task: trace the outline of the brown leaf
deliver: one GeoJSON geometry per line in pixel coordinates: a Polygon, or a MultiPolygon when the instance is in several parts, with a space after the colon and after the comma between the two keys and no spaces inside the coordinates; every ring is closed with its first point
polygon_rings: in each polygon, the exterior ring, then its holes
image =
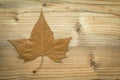
{"type": "Polygon", "coordinates": [[[62,59],[66,57],[65,53],[68,51],[68,45],[70,41],[71,37],[68,38],[55,40],[53,34],[53,33],[50,29],[45,19],[42,10],[41,13],[40,17],[32,31],[31,36],[31,38],[29,39],[12,40],[9,41],[14,45],[14,46],[18,52],[20,56],[21,59],[24,59],[24,61],[30,61],[35,59],[40,56],[47,56],[52,60],[56,62],[61,62],[61,58],[62,59]]]}

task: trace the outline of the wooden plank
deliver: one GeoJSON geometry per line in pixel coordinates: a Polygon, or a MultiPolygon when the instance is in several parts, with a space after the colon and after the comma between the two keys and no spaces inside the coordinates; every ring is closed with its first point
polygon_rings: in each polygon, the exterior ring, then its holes
{"type": "MultiPolygon", "coordinates": [[[[78,4],[80,3],[85,4],[91,4],[104,5],[119,5],[120,3],[120,1],[118,0],[75,0],[77,1],[73,0],[68,0],[70,1],[66,0],[43,0],[43,2],[49,2],[49,1],[53,3],[65,3],[78,4]]],[[[38,0],[38,1],[39,1],[40,0],[38,0]]]]}
{"type": "Polygon", "coordinates": [[[42,4],[40,0],[0,0],[0,80],[40,80],[38,79],[45,80],[119,80],[120,78],[120,38],[120,1],[118,0],[42,0],[42,4]],[[14,48],[7,40],[26,38],[30,38],[31,31],[38,18],[40,14],[40,8],[43,8],[44,13],[45,17],[53,32],[56,39],[60,38],[69,37],[71,36],[72,38],[70,45],[70,49],[67,54],[68,58],[64,59],[62,64],[52,62],[48,57],[45,57],[44,63],[42,69],[36,74],[32,74],[31,72],[38,67],[41,60],[41,58],[40,57],[33,61],[23,64],[23,60],[16,58],[19,56],[14,48]]]}
{"type": "Polygon", "coordinates": [[[30,80],[34,79],[39,80],[40,78],[44,78],[42,80],[60,79],[63,78],[63,80],[67,80],[72,78],[72,79],[76,78],[76,80],[83,79],[87,79],[85,78],[92,79],[96,78],[98,79],[100,78],[101,80],[101,76],[105,76],[103,78],[111,79],[115,79],[120,78],[120,63],[119,65],[120,57],[119,59],[120,53],[119,55],[120,48],[116,48],[110,47],[112,48],[104,47],[91,48],[83,47],[72,47],[74,48],[70,48],[70,50],[67,54],[68,58],[64,59],[63,62],[64,63],[56,63],[52,61],[46,57],[45,57],[43,66],[41,70],[36,74],[32,74],[31,71],[38,67],[41,60],[41,58],[40,57],[33,61],[23,64],[23,60],[17,58],[18,55],[14,48],[8,48],[2,49],[4,50],[0,52],[0,79],[13,79],[13,80],[25,78],[27,80],[29,79],[30,80]],[[96,64],[95,71],[93,68],[90,64],[89,57],[92,53],[95,59],[96,64]],[[113,53],[114,51],[114,55],[113,53]]]}
{"type": "MultiPolygon", "coordinates": [[[[61,2],[60,0],[54,1],[49,0],[47,1],[43,1],[44,4],[46,2],[46,6],[44,7],[43,5],[44,12],[48,23],[55,34],[55,38],[62,38],[70,36],[74,37],[73,38],[70,44],[70,46],[98,46],[96,45],[105,46],[120,46],[119,41],[120,43],[119,35],[120,37],[120,29],[119,24],[120,26],[119,20],[120,20],[119,16],[120,10],[119,5],[104,5],[106,4],[100,5],[93,5],[92,2],[95,2],[93,1],[90,2],[92,3],[87,2],[90,4],[80,4],[83,2],[78,0],[79,3],[76,2],[71,0],[70,3],[65,2],[67,1],[62,1],[60,4],[56,2],[61,2]],[[81,34],[80,32],[76,32],[76,24],[78,23],[78,21],[81,27],[81,34]],[[111,11],[108,10],[111,9],[111,11]]],[[[23,1],[21,4],[21,1],[11,1],[7,0],[5,1],[1,1],[2,6],[1,4],[0,14],[3,16],[0,16],[0,22],[1,20],[0,26],[1,24],[0,31],[0,35],[2,35],[1,39],[7,40],[11,38],[9,37],[13,35],[14,39],[21,38],[29,38],[30,34],[31,31],[33,27],[39,16],[40,6],[39,2],[35,1],[23,1]],[[27,5],[31,5],[31,6],[29,6],[27,5]],[[34,6],[32,6],[32,5],[36,5],[34,6]]],[[[116,2],[119,3],[119,2],[120,1],[116,2]]],[[[105,3],[107,2],[106,0],[105,3]]]]}
{"type": "MultiPolygon", "coordinates": [[[[62,38],[72,36],[73,39],[72,40],[70,46],[98,46],[96,45],[103,46],[120,46],[120,26],[119,28],[120,23],[119,21],[120,19],[118,17],[104,14],[99,14],[101,15],[94,13],[83,13],[71,12],[67,13],[65,12],[48,12],[46,13],[45,14],[46,18],[49,25],[54,33],[55,38],[62,38]],[[76,32],[76,25],[78,21],[80,24],[80,33],[78,32],[76,32]]],[[[20,20],[16,21],[14,17],[9,17],[11,16],[15,16],[13,15],[0,14],[2,15],[4,15],[0,17],[0,19],[1,23],[0,24],[1,25],[0,30],[1,40],[8,40],[14,38],[12,39],[25,38],[29,38],[30,36],[31,31],[39,16],[39,15],[38,11],[37,13],[27,13],[19,15],[16,17],[20,20]],[[15,33],[17,34],[14,34],[15,33]]]]}

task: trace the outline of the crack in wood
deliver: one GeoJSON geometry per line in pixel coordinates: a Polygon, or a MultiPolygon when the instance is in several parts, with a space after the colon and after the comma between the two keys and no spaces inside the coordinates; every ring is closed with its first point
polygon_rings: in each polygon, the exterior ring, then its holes
{"type": "MultiPolygon", "coordinates": [[[[89,3],[79,2],[74,2],[66,1],[62,1],[56,0],[58,1],[54,0],[47,0],[47,2],[60,4],[65,4],[63,3],[72,4],[79,4],[92,5],[105,5],[109,6],[107,5],[114,6],[119,6],[119,4],[107,4],[101,3],[103,4],[95,3],[91,3],[93,4],[89,3]]],[[[46,3],[46,0],[43,0],[43,3],[45,1],[46,3]]]]}
{"type": "MultiPolygon", "coordinates": [[[[69,9],[69,11],[67,10],[62,11],[52,10],[50,8],[51,12],[88,12],[97,13],[108,14],[112,14],[117,16],[120,17],[119,11],[113,10],[112,12],[111,8],[108,8],[108,6],[109,4],[99,4],[98,2],[98,4],[94,3],[96,4],[91,3],[87,3],[83,2],[82,4],[82,2],[78,2],[64,1],[56,0],[58,1],[52,0],[54,1],[50,0],[42,0],[40,1],[42,5],[41,8],[42,6],[45,7],[47,6],[47,3],[51,3],[55,4],[53,3],[63,4],[64,5],[64,3],[67,3],[78,4],[76,5],[80,4],[84,6],[85,6],[89,5],[87,6],[92,8],[91,9],[89,8],[84,7],[86,8],[72,9],[71,10],[69,9]],[[102,10],[101,12],[101,8],[104,8],[103,12],[102,10]],[[96,10],[98,8],[99,9],[100,7],[100,10],[96,10]],[[95,6],[95,10],[94,9],[95,6]]],[[[8,6],[10,5],[5,5],[2,3],[0,3],[0,8],[6,9],[11,7],[9,6],[13,6],[12,5],[8,6]]],[[[24,12],[19,12],[22,13],[32,13],[30,12],[26,12],[22,11],[24,12]]],[[[65,6],[62,7],[64,8],[65,7],[66,9],[66,5],[65,6]]],[[[11,13],[14,13],[15,14],[12,10],[11,13]]],[[[111,6],[114,4],[110,4],[111,5],[111,6]]],[[[117,6],[117,4],[114,5],[117,6]]],[[[16,13],[18,13],[17,10],[16,13]]],[[[33,11],[36,12],[38,11],[33,11]]],[[[69,7],[69,5],[67,6],[69,7]]]]}
{"type": "MultiPolygon", "coordinates": [[[[119,18],[120,16],[119,14],[114,14],[116,13],[112,14],[114,13],[101,12],[89,11],[84,11],[86,10],[81,11],[83,10],[74,9],[70,11],[58,11],[54,10],[50,11],[43,11],[46,12],[87,12],[94,13],[105,14],[109,14],[114,15],[119,18]]],[[[15,14],[19,14],[32,13],[41,12],[39,11],[30,11],[18,12],[20,13],[11,11],[9,12],[0,12],[1,13],[8,13],[15,14]]]]}

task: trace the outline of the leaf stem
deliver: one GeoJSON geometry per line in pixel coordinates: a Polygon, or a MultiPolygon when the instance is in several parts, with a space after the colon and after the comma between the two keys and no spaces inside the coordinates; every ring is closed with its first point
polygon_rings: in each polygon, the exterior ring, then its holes
{"type": "Polygon", "coordinates": [[[42,56],[41,62],[38,68],[32,72],[35,73],[40,69],[41,69],[41,68],[43,64],[44,56],[42,56]]]}

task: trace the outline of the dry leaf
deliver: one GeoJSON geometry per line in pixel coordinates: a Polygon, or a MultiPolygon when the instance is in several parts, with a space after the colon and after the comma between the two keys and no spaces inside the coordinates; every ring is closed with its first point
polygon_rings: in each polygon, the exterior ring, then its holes
{"type": "MultiPolygon", "coordinates": [[[[29,39],[12,40],[9,41],[14,45],[14,46],[18,52],[19,54],[19,56],[22,60],[23,58],[25,62],[28,61],[34,60],[35,59],[40,56],[42,56],[42,58],[45,56],[47,56],[52,60],[56,62],[61,62],[61,58],[62,59],[66,57],[66,54],[65,54],[68,50],[68,45],[70,41],[71,37],[68,38],[55,40],[53,34],[53,33],[50,29],[45,19],[42,10],[41,13],[40,17],[32,31],[31,36],[31,38],[29,39]]],[[[40,65],[39,69],[41,67],[40,65]]],[[[42,65],[42,60],[41,63],[42,65]]]]}

